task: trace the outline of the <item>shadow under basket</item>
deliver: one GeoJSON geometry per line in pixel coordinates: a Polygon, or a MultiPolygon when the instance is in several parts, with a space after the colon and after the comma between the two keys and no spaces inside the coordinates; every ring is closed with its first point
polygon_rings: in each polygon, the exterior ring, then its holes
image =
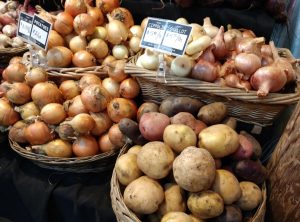
{"type": "MultiPolygon", "coordinates": [[[[75,173],[84,173],[97,172],[101,172],[113,169],[116,160],[120,150],[115,150],[108,152],[103,153],[88,157],[74,157],[68,158],[50,157],[45,155],[39,154],[34,153],[28,150],[24,147],[9,138],[10,147],[21,156],[32,161],[35,164],[43,168],[59,171],[75,173]]],[[[129,146],[125,144],[122,148],[126,148],[129,146]]]]}
{"type": "MultiPolygon", "coordinates": [[[[133,212],[125,205],[123,197],[123,190],[125,189],[121,189],[121,186],[117,178],[116,174],[116,170],[114,169],[112,174],[111,183],[111,190],[110,192],[112,207],[118,222],[142,222],[142,220],[133,212]]],[[[261,203],[252,217],[246,222],[264,222],[266,208],[267,192],[265,183],[261,186],[262,191],[263,199],[261,203]]],[[[129,148],[130,147],[123,147],[120,152],[118,158],[122,155],[126,153],[129,148]]]]}
{"type": "Polygon", "coordinates": [[[21,46],[23,47],[13,48],[6,48],[0,49],[0,62],[1,66],[5,66],[9,64],[10,59],[14,57],[15,56],[23,56],[24,53],[29,50],[28,49],[27,46],[21,46]]]}
{"type": "MultiPolygon", "coordinates": [[[[251,90],[247,92],[241,89],[220,86],[214,83],[206,82],[191,78],[179,77],[166,73],[166,83],[158,82],[156,81],[157,72],[138,67],[135,65],[138,55],[125,66],[125,72],[136,78],[140,85],[144,101],[160,104],[162,100],[169,96],[184,96],[196,98],[208,104],[216,101],[225,103],[228,109],[228,114],[240,121],[264,127],[267,126],[272,125],[274,120],[281,111],[289,105],[297,103],[300,98],[300,85],[299,78],[296,82],[292,93],[270,93],[265,97],[258,97],[255,91],[251,90]]],[[[280,56],[288,58],[294,59],[292,55],[288,49],[278,49],[280,56]]],[[[298,67],[294,67],[298,77],[300,76],[300,71],[298,67]]]]}

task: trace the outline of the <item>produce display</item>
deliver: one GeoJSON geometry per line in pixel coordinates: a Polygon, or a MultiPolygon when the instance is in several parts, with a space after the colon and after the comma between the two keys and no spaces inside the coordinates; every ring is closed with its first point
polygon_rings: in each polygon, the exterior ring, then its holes
{"type": "MultiPolygon", "coordinates": [[[[251,90],[257,91],[257,96],[264,97],[273,92],[282,92],[288,88],[294,90],[293,86],[296,80],[296,75],[295,60],[291,58],[284,58],[279,56],[277,49],[272,41],[267,44],[264,37],[258,37],[250,30],[244,29],[240,30],[229,27],[226,32],[223,26],[219,28],[211,24],[210,18],[206,16],[202,25],[194,23],[190,24],[193,28],[186,48],[185,55],[176,57],[164,54],[164,57],[167,64],[167,74],[182,77],[187,77],[207,82],[215,83],[222,87],[224,86],[243,89],[247,92],[251,90]]],[[[156,71],[159,65],[158,53],[147,49],[137,60],[135,64],[139,67],[150,70],[156,71]]],[[[180,18],[176,21],[188,24],[185,19],[180,18]]]]}
{"type": "Polygon", "coordinates": [[[183,97],[166,98],[160,105],[148,102],[142,104],[138,110],[138,122],[127,118],[122,119],[119,123],[119,130],[135,144],[125,153],[118,158],[115,165],[115,173],[122,190],[124,190],[123,196],[125,205],[143,221],[184,222],[203,221],[242,222],[252,214],[262,202],[263,198],[261,187],[266,178],[266,169],[260,162],[261,148],[259,142],[252,136],[244,131],[236,132],[236,119],[227,117],[227,108],[223,103],[217,102],[206,105],[193,98],[183,97]]]}
{"type": "Polygon", "coordinates": [[[49,76],[47,72],[41,68],[37,67],[26,67],[22,62],[22,57],[13,57],[7,68],[3,71],[1,87],[0,111],[1,117],[0,125],[4,130],[9,129],[9,138],[25,147],[31,151],[53,157],[81,157],[90,156],[120,148],[127,142],[116,125],[123,118],[136,118],[137,106],[133,100],[139,93],[140,88],[135,79],[125,76],[125,79],[114,78],[114,76],[108,76],[102,79],[93,74],[88,74],[84,75],[79,79],[65,79],[49,76]]]}

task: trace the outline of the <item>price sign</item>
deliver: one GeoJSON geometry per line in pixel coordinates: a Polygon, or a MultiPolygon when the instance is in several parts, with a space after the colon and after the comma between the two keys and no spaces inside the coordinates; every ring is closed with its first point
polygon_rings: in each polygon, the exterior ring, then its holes
{"type": "Polygon", "coordinates": [[[40,17],[36,15],[34,15],[31,29],[30,34],[30,41],[31,41],[36,45],[41,48],[45,50],[47,49],[48,39],[49,33],[52,27],[51,23],[48,22],[44,20],[40,17]]]}
{"type": "Polygon", "coordinates": [[[18,25],[17,36],[21,37],[27,42],[29,42],[30,33],[32,25],[33,18],[32,16],[27,14],[23,12],[20,12],[19,17],[18,25]]]}
{"type": "Polygon", "coordinates": [[[144,48],[149,48],[165,53],[171,54],[177,56],[183,55],[192,29],[192,26],[180,24],[170,20],[159,19],[153,18],[148,18],[148,22],[143,34],[140,46],[144,48]]]}

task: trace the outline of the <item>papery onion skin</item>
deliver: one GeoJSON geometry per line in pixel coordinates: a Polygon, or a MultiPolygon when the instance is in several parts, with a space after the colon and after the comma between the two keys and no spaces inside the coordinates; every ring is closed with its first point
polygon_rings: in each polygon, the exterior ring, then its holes
{"type": "Polygon", "coordinates": [[[25,80],[28,85],[32,87],[36,84],[40,82],[44,82],[48,81],[48,76],[47,72],[43,69],[38,67],[35,67],[33,68],[27,72],[25,76],[25,80]]]}
{"type": "Polygon", "coordinates": [[[143,30],[141,26],[139,25],[132,25],[134,26],[130,27],[130,31],[133,37],[135,37],[142,38],[143,32],[143,30]]]}
{"type": "Polygon", "coordinates": [[[7,65],[9,66],[5,69],[5,75],[7,76],[7,80],[12,83],[13,82],[23,82],[25,79],[25,75],[27,71],[27,69],[25,65],[21,63],[14,63],[14,64],[7,65]]]}
{"type": "Polygon", "coordinates": [[[31,99],[31,88],[25,83],[15,82],[9,86],[9,90],[6,93],[6,95],[10,102],[20,105],[24,104],[30,101],[31,99]]]}
{"type": "Polygon", "coordinates": [[[100,78],[94,74],[86,74],[84,75],[83,75],[79,81],[78,86],[79,84],[79,88],[82,90],[86,87],[90,85],[95,84],[101,85],[101,81],[102,82],[100,78]]]}
{"type": "Polygon", "coordinates": [[[123,80],[120,85],[120,95],[125,98],[130,99],[132,99],[138,96],[140,91],[140,87],[138,83],[135,79],[131,78],[129,78],[124,80],[123,80]]]}
{"type": "Polygon", "coordinates": [[[42,108],[41,111],[40,116],[41,114],[41,118],[45,123],[54,125],[57,124],[61,123],[66,117],[67,116],[65,111],[63,105],[58,103],[49,103],[42,108]]]}
{"type": "Polygon", "coordinates": [[[14,56],[14,57],[10,59],[9,64],[20,63],[22,63],[23,57],[19,56],[14,56]]]}
{"type": "Polygon", "coordinates": [[[78,15],[74,18],[73,25],[74,29],[77,34],[84,37],[88,36],[93,34],[96,28],[96,22],[93,17],[85,13],[83,13],[78,15]]]}
{"type": "Polygon", "coordinates": [[[65,121],[65,123],[70,124],[72,127],[77,133],[82,135],[89,134],[92,129],[94,128],[95,124],[95,122],[93,118],[88,114],[84,113],[81,113],[75,116],[70,120],[69,121],[65,121]]]}
{"type": "Polygon", "coordinates": [[[48,66],[53,67],[68,67],[71,63],[73,54],[71,50],[65,47],[61,46],[56,46],[58,47],[53,47],[52,49],[48,50],[47,55],[46,54],[48,66]]]}
{"type": "Polygon", "coordinates": [[[103,152],[108,152],[113,150],[117,148],[117,146],[111,143],[111,142],[107,133],[103,135],[99,138],[98,142],[100,151],[103,152]]]}
{"type": "Polygon", "coordinates": [[[60,84],[59,89],[60,90],[62,94],[64,99],[67,100],[73,99],[75,97],[79,95],[80,95],[81,90],[80,89],[77,81],[73,80],[65,80],[60,84]]]}
{"type": "Polygon", "coordinates": [[[204,81],[210,82],[214,82],[217,79],[218,75],[218,69],[216,65],[212,63],[208,62],[204,60],[199,60],[192,70],[191,77],[197,79],[204,81]]]}
{"type": "Polygon", "coordinates": [[[95,121],[95,125],[91,132],[93,136],[99,136],[106,132],[112,125],[113,124],[111,119],[109,117],[107,113],[108,112],[101,112],[97,113],[90,113],[90,114],[94,120],[95,121]]]}
{"type": "Polygon", "coordinates": [[[123,7],[117,7],[119,8],[115,8],[110,14],[112,17],[113,18],[118,20],[124,23],[127,28],[129,28],[133,26],[134,24],[133,16],[132,16],[131,12],[127,9],[123,7]]]}
{"type": "Polygon", "coordinates": [[[20,113],[22,119],[25,120],[31,119],[40,115],[40,110],[38,106],[32,101],[13,109],[16,109],[14,110],[20,113]]]}
{"type": "Polygon", "coordinates": [[[75,97],[71,100],[68,100],[64,102],[64,108],[67,113],[67,114],[69,117],[73,117],[81,113],[88,113],[88,110],[86,108],[83,104],[81,100],[81,96],[79,95],[75,97]]]}
{"type": "Polygon", "coordinates": [[[88,5],[87,6],[87,14],[91,16],[95,21],[96,26],[98,26],[103,25],[103,24],[105,20],[104,21],[104,16],[100,8],[96,7],[92,7],[88,5]]]}
{"type": "Polygon", "coordinates": [[[96,84],[92,84],[84,88],[81,94],[81,98],[82,102],[87,109],[91,112],[100,112],[106,109],[107,105],[111,99],[111,97],[109,93],[100,85],[96,84]]]}
{"type": "Polygon", "coordinates": [[[101,9],[104,14],[106,14],[112,12],[113,10],[114,9],[120,6],[120,1],[118,0],[96,0],[96,6],[101,9]]]}
{"type": "Polygon", "coordinates": [[[113,98],[115,98],[120,97],[120,93],[119,92],[120,88],[120,84],[116,81],[113,79],[109,77],[110,78],[106,78],[102,81],[102,85],[113,98]]]}
{"type": "Polygon", "coordinates": [[[12,125],[17,122],[20,118],[19,114],[15,111],[14,110],[12,106],[10,105],[8,101],[5,101],[2,97],[0,100],[0,125],[3,126],[8,126],[12,125]]]}
{"type": "Polygon", "coordinates": [[[108,73],[109,77],[113,79],[118,82],[122,82],[125,78],[126,79],[128,75],[125,73],[124,69],[125,65],[125,61],[123,60],[117,60],[108,65],[108,73]]]}
{"type": "Polygon", "coordinates": [[[137,109],[138,109],[134,101],[124,98],[115,98],[108,104],[107,109],[107,111],[109,116],[112,120],[113,122],[117,123],[123,118],[135,119],[137,113],[137,109]]]}
{"type": "Polygon", "coordinates": [[[107,32],[107,39],[111,44],[116,45],[120,44],[122,41],[126,41],[129,35],[129,31],[125,24],[118,20],[114,19],[109,15],[107,15],[109,22],[106,26],[107,32]]]}
{"type": "MultiPolygon", "coordinates": [[[[120,130],[118,124],[114,124],[109,130],[108,132],[108,136],[111,143],[116,146],[120,148],[121,147],[123,147],[126,143],[127,138],[126,137],[120,130]]],[[[100,147],[101,149],[101,146],[100,147]]]]}
{"type": "Polygon", "coordinates": [[[25,130],[25,137],[28,142],[32,145],[39,145],[44,144],[54,139],[54,135],[55,136],[49,127],[43,122],[39,121],[35,121],[35,122],[27,126],[27,127],[25,130]]]}
{"type": "Polygon", "coordinates": [[[9,133],[8,135],[10,139],[16,142],[21,143],[26,143],[27,141],[25,137],[25,130],[28,125],[24,121],[20,120],[21,121],[18,121],[10,128],[9,133]]]}
{"type": "Polygon", "coordinates": [[[87,9],[86,10],[86,5],[84,0],[66,0],[64,6],[65,12],[69,13],[72,17],[74,17],[78,15],[78,14],[85,13],[87,9]]]}
{"type": "Polygon", "coordinates": [[[75,36],[70,40],[69,45],[69,47],[73,53],[75,53],[79,51],[85,50],[87,46],[87,42],[85,37],[79,36],[75,36]]]}
{"type": "Polygon", "coordinates": [[[236,74],[229,74],[224,77],[225,81],[225,84],[230,87],[244,89],[247,91],[249,91],[251,88],[251,86],[249,82],[248,81],[244,81],[239,78],[236,74]]]}
{"type": "Polygon", "coordinates": [[[73,143],[72,147],[74,155],[78,157],[82,157],[93,156],[99,153],[99,147],[97,142],[95,138],[91,136],[79,136],[81,137],[77,137],[77,138],[73,143]]]}
{"type": "Polygon", "coordinates": [[[244,74],[249,77],[251,75],[259,68],[261,67],[261,60],[257,55],[249,53],[239,53],[235,58],[235,66],[239,72],[243,73],[244,74]]]}
{"type": "Polygon", "coordinates": [[[68,13],[64,11],[62,12],[61,12],[56,16],[56,20],[53,27],[54,27],[54,30],[58,32],[58,33],[62,35],[66,35],[70,34],[73,30],[73,17],[68,13]]]}
{"type": "Polygon", "coordinates": [[[237,41],[236,42],[236,51],[238,54],[241,53],[251,53],[255,54],[260,57],[261,56],[261,52],[260,45],[264,44],[265,39],[264,37],[261,37],[257,38],[241,38],[237,41]]]}
{"type": "Polygon", "coordinates": [[[67,158],[72,157],[72,144],[67,141],[60,139],[56,139],[54,140],[49,142],[45,144],[38,146],[32,146],[33,150],[37,149],[41,149],[47,156],[54,157],[67,158]]]}
{"type": "Polygon", "coordinates": [[[31,95],[31,97],[34,103],[40,108],[41,108],[45,105],[51,103],[62,103],[63,101],[63,99],[62,95],[60,91],[54,83],[46,82],[42,82],[37,84],[32,88],[31,95]]]}
{"type": "Polygon", "coordinates": [[[92,39],[89,43],[86,49],[89,52],[94,55],[96,59],[101,59],[105,58],[108,54],[109,53],[109,49],[107,44],[104,40],[100,39],[92,39]]]}
{"type": "Polygon", "coordinates": [[[76,138],[75,131],[72,127],[72,126],[64,122],[63,121],[60,125],[55,128],[55,130],[58,134],[59,137],[64,140],[74,140],[72,139],[76,138]]]}
{"type": "Polygon", "coordinates": [[[57,32],[54,30],[50,30],[50,32],[48,38],[48,43],[47,48],[48,50],[54,47],[59,46],[64,46],[65,44],[63,37],[57,32]]]}
{"type": "Polygon", "coordinates": [[[77,52],[73,55],[72,62],[76,67],[80,67],[84,68],[87,67],[96,66],[96,58],[90,53],[84,50],[82,50],[77,52]]]}
{"type": "Polygon", "coordinates": [[[224,58],[227,54],[227,50],[224,39],[224,28],[225,27],[221,26],[217,34],[212,41],[212,45],[213,43],[215,46],[215,47],[212,51],[215,57],[220,60],[224,58]]]}

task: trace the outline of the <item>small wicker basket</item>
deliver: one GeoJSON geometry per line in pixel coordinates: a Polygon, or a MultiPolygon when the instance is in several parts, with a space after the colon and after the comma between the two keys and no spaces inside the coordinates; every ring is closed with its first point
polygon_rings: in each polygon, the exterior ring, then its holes
{"type": "Polygon", "coordinates": [[[57,77],[61,77],[68,78],[77,79],[81,78],[84,74],[92,74],[96,75],[101,78],[103,78],[107,77],[107,71],[104,70],[104,66],[92,66],[94,67],[81,68],[77,67],[65,68],[47,68],[46,70],[50,76],[57,77]]]}
{"type": "MultiPolygon", "coordinates": [[[[43,168],[49,169],[66,172],[79,173],[100,172],[108,170],[113,169],[117,157],[120,150],[115,150],[108,152],[103,153],[88,157],[76,157],[68,158],[50,157],[45,155],[33,153],[24,147],[9,138],[10,147],[17,153],[21,156],[25,158],[30,160],[37,165],[43,168]]],[[[129,145],[125,144],[122,149],[126,149],[129,145]]]]}
{"type": "MultiPolygon", "coordinates": [[[[112,174],[111,183],[111,190],[110,192],[112,207],[115,214],[118,222],[142,222],[140,218],[134,213],[129,209],[127,207],[124,202],[123,195],[123,191],[122,193],[121,187],[117,178],[115,169],[114,169],[112,174]]],[[[246,222],[264,222],[266,207],[267,194],[265,182],[262,186],[263,201],[262,202],[251,219],[246,222]]],[[[123,147],[121,151],[120,152],[118,157],[126,153],[129,147],[127,146],[128,147],[123,147]]]]}
{"type": "Polygon", "coordinates": [[[6,48],[0,49],[0,65],[2,66],[7,66],[11,58],[13,58],[15,56],[22,56],[24,52],[28,51],[28,47],[26,46],[21,46],[23,47],[13,48],[6,48]]]}
{"type": "MultiPolygon", "coordinates": [[[[300,98],[300,85],[299,78],[296,84],[294,93],[271,93],[266,97],[260,98],[256,95],[256,91],[251,91],[247,92],[241,89],[226,87],[222,87],[216,84],[189,78],[177,77],[172,75],[166,74],[166,79],[167,83],[161,83],[156,81],[156,72],[141,68],[134,65],[139,55],[136,55],[125,67],[125,72],[136,78],[140,85],[144,100],[157,103],[159,104],[164,99],[169,96],[183,96],[192,97],[208,103],[219,101],[225,103],[228,108],[230,116],[234,117],[238,120],[243,122],[250,123],[264,127],[272,124],[274,120],[281,111],[289,105],[297,103],[300,98]]],[[[294,59],[292,55],[288,49],[278,49],[280,56],[294,59]]],[[[298,76],[300,76],[300,71],[297,66],[295,68],[298,76]]]]}

